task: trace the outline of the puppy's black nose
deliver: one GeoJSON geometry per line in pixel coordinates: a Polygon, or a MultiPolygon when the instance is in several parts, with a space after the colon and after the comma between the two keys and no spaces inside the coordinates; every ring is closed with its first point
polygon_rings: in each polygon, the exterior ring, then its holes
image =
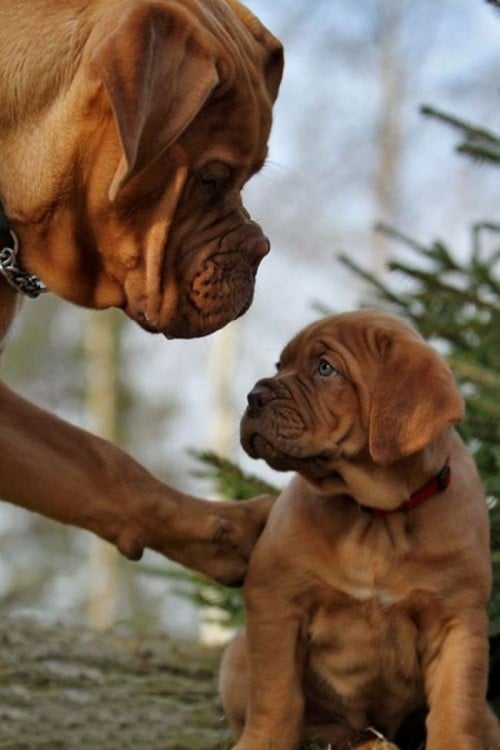
{"type": "Polygon", "coordinates": [[[249,408],[253,411],[257,411],[265,407],[269,402],[275,398],[275,394],[265,379],[257,382],[253,389],[248,393],[247,398],[249,408]]]}

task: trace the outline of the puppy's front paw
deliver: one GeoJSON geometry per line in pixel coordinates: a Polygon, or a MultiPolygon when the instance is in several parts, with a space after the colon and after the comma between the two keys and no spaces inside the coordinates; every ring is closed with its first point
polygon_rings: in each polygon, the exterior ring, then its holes
{"type": "Polygon", "coordinates": [[[255,739],[249,740],[241,739],[236,745],[231,748],[231,750],[272,750],[292,750],[288,745],[286,746],[276,744],[268,739],[264,739],[263,741],[253,740],[255,739]]]}
{"type": "Polygon", "coordinates": [[[360,744],[351,745],[352,750],[400,750],[398,746],[393,743],[382,737],[380,738],[361,740],[360,744]]]}
{"type": "Polygon", "coordinates": [[[299,750],[300,740],[299,734],[294,731],[290,731],[290,726],[285,723],[279,722],[277,724],[267,728],[253,728],[246,725],[243,733],[236,744],[230,750],[299,750]]]}

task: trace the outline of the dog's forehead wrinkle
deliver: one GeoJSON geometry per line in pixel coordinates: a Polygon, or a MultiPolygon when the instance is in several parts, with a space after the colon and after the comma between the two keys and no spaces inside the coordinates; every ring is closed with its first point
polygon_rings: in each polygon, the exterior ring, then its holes
{"type": "Polygon", "coordinates": [[[199,172],[212,164],[222,163],[234,170],[240,169],[242,165],[242,154],[228,147],[225,144],[220,146],[213,145],[208,149],[204,151],[200,158],[197,159],[193,166],[194,172],[199,172]]]}
{"type": "MultiPolygon", "coordinates": [[[[236,122],[233,129],[228,129],[228,123],[232,121],[234,105],[230,105],[226,117],[217,117],[203,136],[203,146],[191,151],[197,155],[190,168],[195,172],[199,172],[212,162],[220,162],[228,165],[234,171],[237,182],[243,184],[254,174],[260,170],[264,163],[268,152],[267,133],[262,137],[256,138],[254,132],[250,129],[243,134],[240,121],[236,122]]],[[[254,122],[254,117],[249,113],[247,117],[249,122],[254,122]]],[[[195,140],[199,141],[197,132],[195,140]]],[[[203,124],[207,118],[203,117],[203,124]]]]}
{"type": "Polygon", "coordinates": [[[328,342],[340,342],[347,346],[355,346],[361,342],[370,349],[374,351],[379,349],[379,345],[383,344],[385,340],[390,341],[394,338],[410,340],[423,340],[417,330],[407,321],[385,311],[364,309],[327,316],[311,324],[295,337],[297,339],[301,337],[304,342],[314,336],[325,337],[328,342]]]}

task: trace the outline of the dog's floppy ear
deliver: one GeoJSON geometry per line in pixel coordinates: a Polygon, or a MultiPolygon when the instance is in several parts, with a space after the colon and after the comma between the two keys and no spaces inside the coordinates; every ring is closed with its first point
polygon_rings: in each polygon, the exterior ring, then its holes
{"type": "Polygon", "coordinates": [[[272,103],[276,100],[282,78],[284,66],[284,58],[283,45],[260,21],[246,6],[234,2],[230,0],[233,10],[242,20],[256,41],[264,47],[266,56],[264,63],[264,74],[265,82],[268,94],[272,103]]]}
{"type": "Polygon", "coordinates": [[[273,45],[266,62],[265,69],[265,75],[267,88],[272,102],[276,100],[281,82],[284,66],[283,46],[272,36],[273,45]]]}
{"type": "Polygon", "coordinates": [[[197,27],[182,8],[177,6],[173,10],[166,6],[149,2],[142,4],[130,4],[127,12],[117,18],[115,27],[99,41],[92,55],[94,69],[104,82],[111,104],[122,146],[123,156],[110,186],[109,196],[112,201],[120,189],[180,135],[200,110],[218,82],[214,53],[197,27]]]}
{"type": "Polygon", "coordinates": [[[371,403],[369,433],[369,448],[372,459],[378,464],[387,465],[422,449],[448,426],[461,420],[464,415],[464,404],[448,365],[430,346],[416,338],[411,341],[397,339],[387,341],[382,355],[384,362],[375,384],[371,403]]]}
{"type": "Polygon", "coordinates": [[[280,41],[250,12],[245,7],[242,11],[247,13],[251,18],[247,19],[247,23],[256,40],[264,46],[266,54],[264,65],[264,76],[266,87],[272,103],[274,103],[278,95],[283,73],[284,65],[284,56],[283,47],[280,41]]]}

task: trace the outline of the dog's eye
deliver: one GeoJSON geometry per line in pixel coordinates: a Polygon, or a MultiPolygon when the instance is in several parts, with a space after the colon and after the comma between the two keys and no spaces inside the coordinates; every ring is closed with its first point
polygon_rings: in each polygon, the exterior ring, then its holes
{"type": "Polygon", "coordinates": [[[318,370],[319,375],[323,377],[329,377],[333,375],[338,374],[338,372],[326,359],[321,359],[319,363],[318,370]]]}
{"type": "Polygon", "coordinates": [[[212,191],[215,191],[228,182],[229,182],[232,176],[232,169],[227,164],[220,162],[211,162],[203,167],[199,172],[199,178],[202,185],[212,191]]]}

